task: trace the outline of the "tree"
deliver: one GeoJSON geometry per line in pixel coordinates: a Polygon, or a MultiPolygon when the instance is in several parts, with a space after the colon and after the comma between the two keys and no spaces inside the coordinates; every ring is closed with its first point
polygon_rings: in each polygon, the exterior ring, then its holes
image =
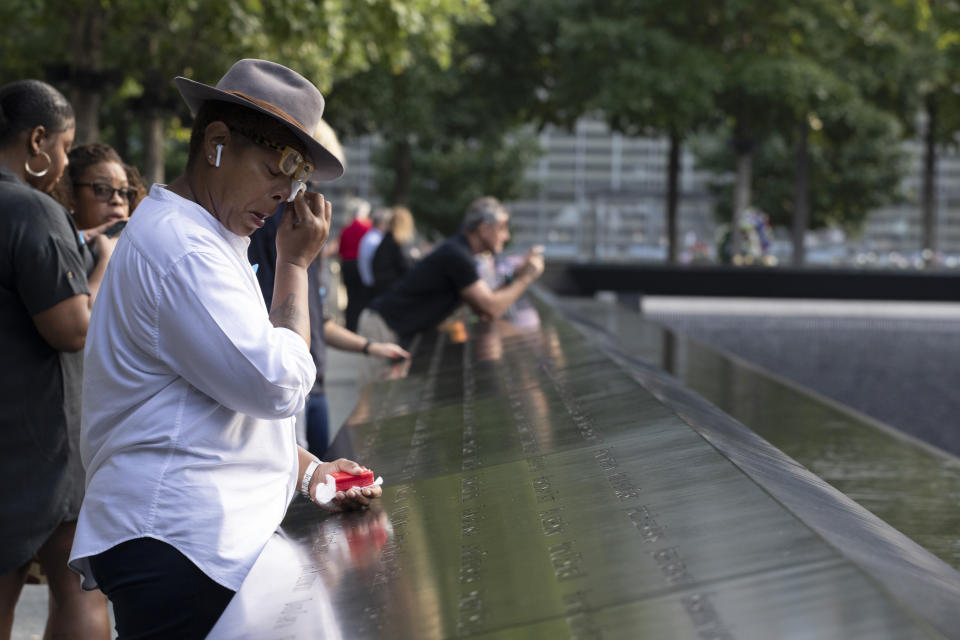
{"type": "Polygon", "coordinates": [[[665,135],[669,141],[665,216],[668,242],[668,262],[676,262],[678,253],[677,220],[681,145],[684,139],[714,117],[714,97],[719,89],[718,61],[712,52],[702,47],[696,30],[688,30],[693,11],[692,3],[673,4],[616,0],[598,6],[588,2],[579,3],[575,11],[561,20],[557,70],[551,100],[565,108],[568,124],[585,111],[594,111],[603,115],[614,130],[630,135],[665,135]]]}
{"type": "Polygon", "coordinates": [[[960,8],[955,3],[926,0],[901,0],[897,2],[882,2],[875,0],[857,0],[853,2],[832,4],[838,18],[831,26],[831,36],[820,40],[831,48],[825,59],[837,75],[846,78],[866,101],[898,118],[905,135],[922,137],[925,147],[922,185],[920,197],[924,231],[923,247],[931,250],[931,256],[936,249],[936,168],[937,146],[951,143],[960,126],[960,104],[955,88],[960,80],[958,48],[960,41],[960,8]]]}
{"type": "MultiPolygon", "coordinates": [[[[873,19],[865,11],[876,2],[842,3],[820,0],[799,5],[780,1],[757,3],[729,1],[704,8],[701,23],[711,27],[703,35],[704,45],[722,56],[722,84],[715,101],[725,118],[730,147],[705,159],[714,169],[734,173],[733,184],[723,188],[726,198],[719,210],[729,212],[733,228],[739,228],[738,218],[755,201],[781,222],[794,222],[794,262],[803,262],[803,236],[809,225],[808,216],[815,227],[832,221],[856,228],[871,202],[882,203],[895,196],[898,155],[895,151],[900,131],[892,117],[872,102],[890,88],[877,78],[885,72],[901,79],[908,66],[895,61],[887,37],[879,39],[883,46],[871,46],[878,40],[873,19]],[[880,71],[872,68],[878,59],[890,63],[880,71]],[[848,201],[844,194],[858,194],[855,202],[848,201]],[[821,196],[827,192],[837,200],[828,202],[821,196]],[[873,190],[865,194],[864,184],[873,190]]],[[[733,233],[733,253],[738,253],[739,233],[733,233]]]]}
{"type": "Polygon", "coordinates": [[[263,3],[258,0],[225,0],[218,2],[171,0],[101,0],[93,4],[78,0],[9,0],[0,11],[0,41],[7,43],[3,54],[9,75],[47,77],[52,74],[74,100],[81,140],[88,140],[100,130],[101,95],[109,102],[122,93],[122,113],[137,112],[147,178],[160,181],[163,173],[164,142],[171,136],[170,124],[178,116],[183,122],[189,118],[170,81],[179,74],[214,84],[231,63],[242,57],[266,57],[296,69],[326,91],[337,77],[381,63],[400,69],[409,63],[407,42],[415,37],[432,56],[443,59],[449,52],[454,22],[485,14],[484,0],[372,0],[368,2],[293,0],[263,3]]]}
{"type": "MultiPolygon", "coordinates": [[[[416,147],[412,150],[411,161],[417,170],[410,183],[410,189],[407,201],[416,213],[418,224],[444,235],[450,235],[456,231],[469,203],[479,197],[492,194],[504,200],[516,200],[528,195],[530,187],[525,178],[525,170],[540,152],[535,137],[522,135],[516,139],[507,142],[500,138],[490,138],[483,140],[469,140],[455,139],[442,146],[438,145],[431,148],[416,147]]],[[[392,193],[394,172],[384,171],[377,174],[379,193],[392,193]]],[[[379,153],[389,153],[389,147],[382,147],[379,153]]],[[[381,167],[390,161],[380,161],[381,167]]]]}
{"type": "Polygon", "coordinates": [[[763,140],[783,127],[791,127],[801,118],[807,99],[807,81],[817,78],[816,64],[798,55],[791,32],[802,31],[816,3],[795,9],[789,3],[777,1],[759,4],[728,2],[712,15],[722,35],[713,42],[717,51],[726,53],[727,62],[722,89],[717,98],[718,105],[729,119],[736,170],[731,216],[732,242],[731,250],[734,256],[740,254],[740,218],[751,205],[755,151],[763,140]]]}
{"type": "MultiPolygon", "coordinates": [[[[891,201],[899,195],[899,178],[902,169],[901,128],[893,116],[866,103],[857,105],[843,104],[823,107],[810,126],[808,136],[809,199],[810,211],[809,228],[838,226],[851,230],[858,229],[870,211],[891,201]]],[[[769,215],[772,224],[789,226],[796,216],[796,133],[786,130],[769,136],[755,149],[755,177],[754,205],[769,215]]],[[[701,142],[698,151],[704,166],[718,171],[729,170],[734,161],[732,148],[727,143],[730,133],[721,131],[701,142]]],[[[715,186],[718,196],[718,216],[727,219],[732,209],[732,185],[719,182],[715,186]]]]}
{"type": "Polygon", "coordinates": [[[444,65],[416,46],[410,47],[413,62],[400,72],[381,64],[336,83],[332,92],[330,118],[335,128],[353,135],[376,133],[382,141],[375,159],[378,169],[377,188],[387,202],[407,204],[426,225],[447,234],[456,228],[470,199],[492,193],[507,201],[525,195],[524,169],[538,151],[534,139],[523,123],[544,121],[546,103],[537,96],[552,60],[549,50],[555,38],[550,20],[537,19],[547,2],[492,1],[492,20],[464,22],[458,27],[449,65],[444,65]]]}
{"type": "MultiPolygon", "coordinates": [[[[922,241],[925,252],[932,260],[938,248],[938,205],[936,196],[937,158],[937,146],[956,143],[954,136],[960,129],[960,45],[960,7],[954,2],[935,2],[931,0],[915,0],[887,7],[882,17],[897,27],[907,43],[904,47],[916,70],[912,78],[913,84],[906,84],[906,93],[915,97],[920,104],[924,118],[922,136],[924,146],[921,197],[922,226],[923,230],[922,241]]],[[[908,116],[915,117],[915,111],[908,116]]]]}
{"type": "Polygon", "coordinates": [[[751,206],[755,152],[767,138],[788,130],[795,143],[794,208],[799,238],[805,226],[807,123],[821,106],[831,102],[860,100],[856,90],[829,70],[828,61],[836,48],[829,40],[836,30],[830,29],[847,9],[827,0],[819,0],[798,6],[784,0],[759,3],[732,0],[709,4],[691,1],[615,0],[598,7],[585,1],[561,21],[562,74],[558,83],[561,101],[576,105],[576,96],[589,95],[586,107],[604,114],[613,128],[630,134],[665,135],[670,141],[667,182],[668,260],[676,258],[677,173],[680,141],[703,127],[725,125],[732,149],[735,174],[731,215],[737,216],[751,206]]]}

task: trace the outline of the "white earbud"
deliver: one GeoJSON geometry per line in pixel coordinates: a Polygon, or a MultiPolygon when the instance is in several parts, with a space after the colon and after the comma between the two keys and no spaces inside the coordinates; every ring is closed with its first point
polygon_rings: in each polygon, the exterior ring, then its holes
{"type": "Polygon", "coordinates": [[[223,146],[221,143],[216,146],[216,152],[215,167],[220,168],[221,156],[223,146]]]}

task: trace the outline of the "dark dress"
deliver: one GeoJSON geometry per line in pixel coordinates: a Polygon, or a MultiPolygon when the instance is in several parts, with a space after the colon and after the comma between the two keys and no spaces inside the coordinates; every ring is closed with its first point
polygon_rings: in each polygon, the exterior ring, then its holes
{"type": "Polygon", "coordinates": [[[0,367],[0,503],[0,574],[7,573],[27,563],[59,524],[77,519],[83,494],[84,478],[78,450],[83,353],[59,353],[43,339],[30,318],[73,296],[88,293],[87,275],[93,266],[93,257],[79,241],[75,227],[67,211],[50,197],[33,188],[0,165],[0,357],[4,366],[0,367]]]}
{"type": "Polygon", "coordinates": [[[377,297],[390,290],[396,282],[400,280],[412,267],[413,262],[409,255],[396,241],[392,232],[387,232],[375,252],[372,262],[372,267],[374,282],[371,293],[371,299],[377,297]]]}

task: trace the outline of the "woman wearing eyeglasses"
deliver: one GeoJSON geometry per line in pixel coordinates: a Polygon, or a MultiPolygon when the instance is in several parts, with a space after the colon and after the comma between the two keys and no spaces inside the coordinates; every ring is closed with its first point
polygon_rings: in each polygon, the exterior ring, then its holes
{"type": "Polygon", "coordinates": [[[84,241],[89,241],[118,222],[127,221],[132,210],[131,206],[137,197],[137,189],[130,184],[127,167],[115,150],[107,144],[96,143],[75,147],[68,153],[69,163],[66,173],[53,194],[72,214],[77,227],[84,233],[84,241]]]}
{"type": "MultiPolygon", "coordinates": [[[[328,472],[362,472],[358,464],[344,459],[324,463],[296,445],[294,422],[315,382],[316,370],[311,357],[307,270],[328,237],[331,208],[322,195],[302,191],[307,180],[331,180],[343,174],[340,162],[311,135],[322,115],[324,99],[311,83],[288,68],[263,60],[241,60],[213,88],[181,77],[174,81],[195,117],[185,173],[166,186],[155,184],[121,234],[92,319],[85,365],[81,451],[87,473],[87,487],[70,562],[83,575],[85,588],[101,588],[113,603],[120,638],[203,638],[236,592],[298,491],[309,499],[328,472]],[[285,203],[286,209],[276,235],[277,256],[272,306],[268,311],[247,256],[248,237],[285,203]]],[[[329,509],[361,508],[381,494],[377,486],[338,493],[329,509]]]]}
{"type": "Polygon", "coordinates": [[[0,86],[0,358],[0,488],[0,638],[10,638],[14,610],[32,558],[36,558],[46,575],[51,593],[46,637],[109,638],[109,620],[103,595],[81,591],[79,578],[66,568],[83,492],[83,472],[78,451],[83,350],[92,307],[114,242],[104,237],[97,239],[99,262],[81,242],[67,211],[48,195],[62,175],[75,131],[73,110],[63,95],[45,82],[26,80],[0,86]]]}

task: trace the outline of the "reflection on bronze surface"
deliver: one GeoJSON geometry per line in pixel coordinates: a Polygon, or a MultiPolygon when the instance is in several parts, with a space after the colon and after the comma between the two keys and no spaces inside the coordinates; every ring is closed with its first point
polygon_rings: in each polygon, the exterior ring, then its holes
{"type": "MultiPolygon", "coordinates": [[[[297,498],[282,525],[283,535],[300,555],[276,553],[270,544],[256,567],[217,626],[231,638],[387,638],[427,640],[456,637],[501,638],[748,638],[752,637],[927,638],[928,620],[849,558],[746,473],[715,443],[739,444],[742,432],[694,430],[694,420],[717,417],[697,403],[673,407],[603,354],[548,308],[540,307],[540,330],[498,323],[468,325],[467,343],[452,342],[449,332],[426,337],[405,378],[372,384],[361,421],[356,413],[339,438],[358,444],[361,461],[385,477],[384,496],[369,512],[330,516],[297,498]]],[[[840,522],[842,531],[870,552],[903,550],[898,559],[920,559],[906,582],[934,566],[936,559],[845,502],[795,464],[781,465],[770,451],[744,450],[738,454],[797,484],[792,495],[840,522]]],[[[706,368],[702,375],[717,384],[721,370],[686,347],[676,352],[706,368]]],[[[953,595],[954,582],[944,579],[921,595],[933,603],[953,595]]],[[[639,327],[648,349],[659,359],[660,337],[639,327]]],[[[772,418],[784,417],[782,402],[762,405],[772,418]]],[[[745,384],[737,383],[738,411],[746,405],[745,384]]]]}

